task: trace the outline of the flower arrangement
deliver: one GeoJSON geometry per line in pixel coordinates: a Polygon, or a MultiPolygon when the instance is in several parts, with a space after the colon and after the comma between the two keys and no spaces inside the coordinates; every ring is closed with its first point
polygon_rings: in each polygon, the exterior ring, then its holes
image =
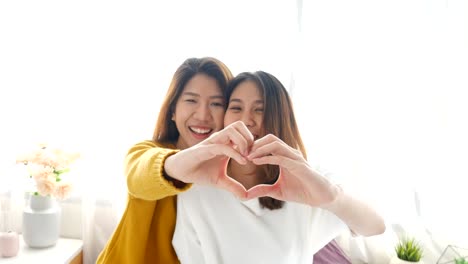
{"type": "Polygon", "coordinates": [[[79,158],[79,153],[68,153],[56,148],[51,148],[44,144],[41,144],[31,152],[18,156],[16,162],[24,164],[27,168],[29,173],[29,178],[33,179],[36,187],[37,191],[34,191],[34,195],[51,196],[61,200],[67,198],[70,194],[72,189],[72,185],[70,182],[63,179],[63,175],[70,171],[70,166],[75,160],[79,158]]]}

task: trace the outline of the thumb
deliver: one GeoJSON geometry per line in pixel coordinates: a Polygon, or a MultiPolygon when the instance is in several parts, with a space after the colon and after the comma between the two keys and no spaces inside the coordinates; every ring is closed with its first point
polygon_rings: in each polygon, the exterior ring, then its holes
{"type": "Polygon", "coordinates": [[[219,188],[224,189],[232,193],[240,199],[245,199],[247,195],[247,191],[242,184],[241,184],[227,175],[227,166],[229,162],[230,158],[231,157],[221,157],[220,160],[220,164],[218,174],[219,174],[218,179],[218,181],[214,184],[219,188]]]}
{"type": "Polygon", "coordinates": [[[234,180],[229,177],[224,177],[226,178],[221,178],[217,184],[219,188],[223,189],[232,193],[237,197],[242,200],[246,199],[247,193],[247,192],[243,186],[238,182],[234,180]]]}
{"type": "Polygon", "coordinates": [[[276,186],[274,185],[260,184],[262,185],[258,185],[252,188],[247,191],[247,199],[250,199],[260,197],[264,197],[266,196],[274,198],[274,193],[276,186]]]}

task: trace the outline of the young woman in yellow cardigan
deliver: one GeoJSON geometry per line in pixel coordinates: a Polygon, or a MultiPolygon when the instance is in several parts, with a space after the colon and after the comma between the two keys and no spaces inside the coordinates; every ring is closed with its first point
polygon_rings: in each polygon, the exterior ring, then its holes
{"type": "Polygon", "coordinates": [[[214,58],[189,58],[176,70],[160,110],[152,141],[147,141],[137,144],[128,151],[125,164],[125,173],[127,177],[128,197],[125,211],[114,233],[97,259],[97,263],[119,264],[158,263],[164,264],[179,263],[178,259],[172,246],[172,241],[176,220],[176,195],[188,189],[191,185],[169,178],[163,171],[163,165],[166,158],[179,150],[175,148],[181,149],[191,146],[205,139],[214,132],[218,131],[223,128],[227,84],[233,77],[231,72],[224,63],[214,58]],[[182,124],[176,123],[185,118],[186,123],[182,124]]]}

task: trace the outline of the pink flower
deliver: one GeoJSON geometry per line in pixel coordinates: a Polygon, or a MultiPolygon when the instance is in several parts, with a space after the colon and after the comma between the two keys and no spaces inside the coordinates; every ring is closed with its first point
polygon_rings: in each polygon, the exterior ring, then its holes
{"type": "Polygon", "coordinates": [[[36,181],[36,186],[39,194],[43,196],[45,196],[50,195],[54,193],[55,189],[56,182],[54,180],[48,179],[43,179],[45,180],[40,180],[36,181]]]}
{"type": "Polygon", "coordinates": [[[51,148],[44,144],[38,146],[39,147],[28,153],[18,156],[16,162],[18,163],[22,163],[27,166],[29,175],[35,183],[38,193],[43,196],[51,195],[59,199],[64,199],[69,196],[72,189],[71,184],[62,181],[67,178],[70,165],[81,156],[77,153],[67,153],[61,150],[62,149],[51,148]]]}
{"type": "Polygon", "coordinates": [[[58,199],[62,200],[69,196],[69,195],[71,192],[72,188],[71,184],[67,183],[59,183],[56,187],[54,192],[54,196],[58,199]]]}
{"type": "Polygon", "coordinates": [[[30,164],[30,172],[33,179],[37,181],[52,178],[55,180],[54,168],[47,166],[36,164],[30,164]]]}

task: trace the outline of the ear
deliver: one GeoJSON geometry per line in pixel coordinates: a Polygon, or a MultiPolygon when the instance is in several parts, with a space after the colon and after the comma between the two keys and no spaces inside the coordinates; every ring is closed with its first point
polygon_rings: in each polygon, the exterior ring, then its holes
{"type": "Polygon", "coordinates": [[[173,121],[175,121],[175,112],[172,112],[171,119],[173,121]]]}

